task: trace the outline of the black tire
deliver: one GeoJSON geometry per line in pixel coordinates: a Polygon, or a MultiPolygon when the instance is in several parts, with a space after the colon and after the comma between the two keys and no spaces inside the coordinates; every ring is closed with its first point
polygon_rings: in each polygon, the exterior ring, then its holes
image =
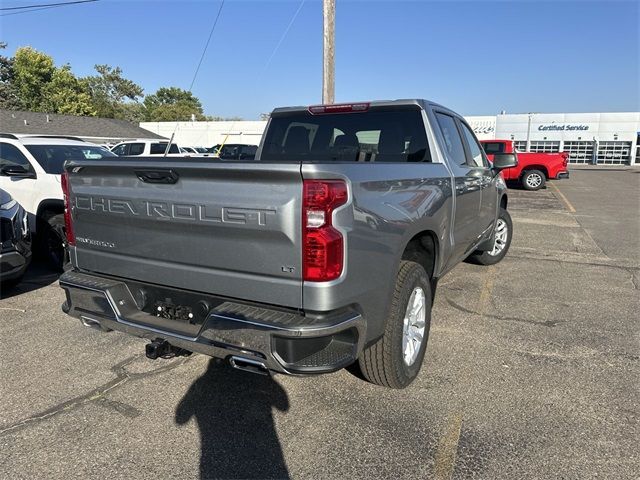
{"type": "Polygon", "coordinates": [[[534,191],[541,189],[545,187],[546,179],[545,174],[541,171],[532,169],[525,171],[521,178],[521,183],[524,189],[534,191]]]}
{"type": "Polygon", "coordinates": [[[420,264],[409,261],[402,261],[397,276],[388,318],[383,336],[363,351],[358,361],[361,373],[365,379],[372,383],[390,388],[401,389],[407,387],[417,376],[420,370],[426,349],[430,328],[432,297],[430,282],[426,272],[420,264]],[[425,304],[425,327],[423,337],[416,359],[410,366],[404,361],[403,348],[403,322],[408,303],[413,291],[418,287],[423,288],[425,304]]]}
{"type": "Polygon", "coordinates": [[[513,226],[511,217],[507,210],[501,207],[500,210],[494,235],[494,247],[497,240],[496,238],[499,233],[498,228],[500,225],[500,221],[504,222],[507,230],[506,240],[503,241],[504,247],[496,254],[492,254],[492,251],[476,251],[469,259],[474,263],[482,265],[493,265],[500,262],[508,252],[511,242],[513,234],[513,226]]]}
{"type": "Polygon", "coordinates": [[[45,235],[43,239],[43,246],[48,260],[51,267],[57,271],[62,272],[65,266],[69,261],[68,251],[66,247],[66,239],[64,214],[55,214],[47,218],[45,228],[45,235]]]}

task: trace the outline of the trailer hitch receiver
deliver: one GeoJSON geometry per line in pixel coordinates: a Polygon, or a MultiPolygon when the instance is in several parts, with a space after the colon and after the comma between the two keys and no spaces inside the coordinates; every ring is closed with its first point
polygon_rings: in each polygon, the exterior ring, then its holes
{"type": "Polygon", "coordinates": [[[192,352],[172,345],[166,340],[158,338],[145,346],[145,353],[147,358],[154,360],[158,358],[172,358],[178,356],[186,356],[191,355],[192,352]]]}

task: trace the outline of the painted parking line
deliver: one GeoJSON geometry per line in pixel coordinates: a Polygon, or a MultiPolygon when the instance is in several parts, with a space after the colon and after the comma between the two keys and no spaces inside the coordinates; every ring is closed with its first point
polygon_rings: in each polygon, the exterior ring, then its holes
{"type": "Polygon", "coordinates": [[[434,474],[434,478],[438,480],[451,480],[454,470],[463,417],[462,413],[458,413],[448,421],[445,432],[439,441],[435,457],[434,474]]]}
{"type": "Polygon", "coordinates": [[[569,211],[570,212],[575,214],[576,210],[568,199],[560,190],[554,183],[548,183],[550,186],[560,198],[565,205],[565,206],[569,211]]]}

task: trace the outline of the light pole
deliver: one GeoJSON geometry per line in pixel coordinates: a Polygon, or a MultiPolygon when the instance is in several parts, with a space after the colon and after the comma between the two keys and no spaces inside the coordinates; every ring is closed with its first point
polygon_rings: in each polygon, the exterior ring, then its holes
{"type": "Polygon", "coordinates": [[[530,142],[531,126],[533,113],[529,112],[528,115],[528,123],[527,132],[526,143],[526,147],[525,151],[528,152],[530,151],[530,142]]]}

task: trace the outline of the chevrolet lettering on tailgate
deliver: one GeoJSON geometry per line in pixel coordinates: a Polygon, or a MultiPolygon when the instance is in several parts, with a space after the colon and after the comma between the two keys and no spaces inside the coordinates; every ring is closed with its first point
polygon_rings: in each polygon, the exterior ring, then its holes
{"type": "Polygon", "coordinates": [[[239,224],[266,226],[269,218],[276,215],[276,209],[244,208],[182,203],[173,203],[142,200],[134,203],[132,200],[114,198],[86,196],[78,195],[75,199],[75,208],[79,210],[98,211],[129,216],[142,216],[167,220],[190,220],[203,222],[239,224]]]}

